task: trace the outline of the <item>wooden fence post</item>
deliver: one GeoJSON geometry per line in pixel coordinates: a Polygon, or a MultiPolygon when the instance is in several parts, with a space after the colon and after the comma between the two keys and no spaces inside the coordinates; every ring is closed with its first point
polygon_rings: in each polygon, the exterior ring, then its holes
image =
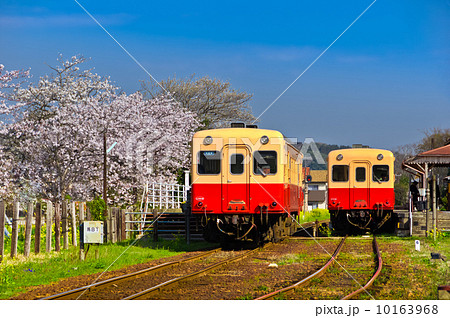
{"type": "Polygon", "coordinates": [[[75,202],[72,202],[70,211],[71,209],[72,229],[72,244],[73,246],[77,246],[77,230],[76,215],[76,211],[75,202]]]}
{"type": "Polygon", "coordinates": [[[2,262],[4,253],[4,245],[5,227],[5,213],[6,205],[4,201],[0,201],[0,263],[2,262]]]}
{"type": "Polygon", "coordinates": [[[116,224],[116,242],[120,242],[121,240],[121,219],[120,221],[121,214],[121,210],[122,209],[118,208],[116,210],[116,216],[115,220],[116,224]]]}
{"type": "Polygon", "coordinates": [[[132,237],[132,233],[131,231],[132,229],[131,222],[129,222],[127,223],[126,221],[131,221],[132,219],[131,214],[125,214],[125,224],[126,239],[130,239],[132,237]]]}
{"type": "Polygon", "coordinates": [[[126,236],[125,215],[125,211],[124,209],[120,209],[120,233],[121,241],[126,240],[126,236]]]}
{"type": "Polygon", "coordinates": [[[19,209],[19,202],[15,200],[13,204],[13,211],[12,230],[11,251],[11,258],[15,258],[17,255],[18,232],[19,209]]]}
{"type": "Polygon", "coordinates": [[[46,209],[46,252],[51,252],[52,248],[52,226],[53,210],[53,206],[52,202],[48,201],[47,200],[46,209]]]}
{"type": "Polygon", "coordinates": [[[62,201],[62,224],[63,244],[63,249],[68,249],[69,245],[68,232],[68,215],[67,202],[64,198],[62,201]]]}
{"type": "Polygon", "coordinates": [[[41,253],[40,252],[41,230],[42,221],[41,220],[41,203],[39,202],[36,203],[35,218],[35,254],[41,253]]]}
{"type": "Polygon", "coordinates": [[[29,257],[30,253],[31,245],[32,222],[34,207],[33,202],[29,202],[27,207],[26,222],[25,234],[24,251],[24,255],[25,257],[29,257]]]}
{"type": "Polygon", "coordinates": [[[79,202],[79,222],[81,225],[83,221],[84,223],[85,217],[85,203],[83,202],[79,202]]]}
{"type": "Polygon", "coordinates": [[[111,210],[109,214],[111,218],[111,227],[110,225],[111,233],[111,241],[112,243],[116,243],[116,212],[117,208],[111,208],[111,210]]]}
{"type": "Polygon", "coordinates": [[[59,203],[55,203],[54,211],[55,213],[55,251],[58,252],[60,251],[60,245],[61,225],[61,216],[60,205],[59,203]]]}

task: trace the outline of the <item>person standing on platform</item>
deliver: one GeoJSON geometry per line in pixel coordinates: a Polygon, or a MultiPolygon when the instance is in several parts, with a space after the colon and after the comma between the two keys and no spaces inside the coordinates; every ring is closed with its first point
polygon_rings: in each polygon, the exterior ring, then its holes
{"type": "Polygon", "coordinates": [[[410,185],[410,193],[411,193],[413,209],[412,209],[413,211],[415,207],[416,209],[417,200],[418,202],[419,192],[417,187],[418,183],[419,182],[415,181],[410,185]]]}

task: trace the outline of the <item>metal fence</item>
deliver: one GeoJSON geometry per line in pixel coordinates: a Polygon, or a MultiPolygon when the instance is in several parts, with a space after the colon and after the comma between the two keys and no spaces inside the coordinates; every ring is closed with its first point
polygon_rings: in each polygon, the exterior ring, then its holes
{"type": "Polygon", "coordinates": [[[141,202],[141,208],[139,212],[126,212],[127,218],[126,223],[133,224],[131,225],[137,224],[137,226],[129,226],[126,232],[139,232],[143,234],[146,224],[150,223],[149,217],[153,212],[155,210],[160,210],[159,214],[166,211],[171,210],[181,209],[181,204],[187,200],[187,195],[188,185],[184,185],[163,183],[152,183],[145,186],[141,202]]]}
{"type": "Polygon", "coordinates": [[[186,201],[187,197],[186,188],[184,185],[175,184],[153,183],[148,186],[147,193],[147,202],[151,208],[156,209],[180,209],[182,202],[186,201]]]}

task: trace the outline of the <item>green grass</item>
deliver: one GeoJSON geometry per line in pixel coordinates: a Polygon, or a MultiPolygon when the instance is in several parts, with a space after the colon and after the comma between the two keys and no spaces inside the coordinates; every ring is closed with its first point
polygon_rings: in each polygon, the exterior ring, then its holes
{"type": "Polygon", "coordinates": [[[303,263],[304,261],[313,259],[314,258],[310,255],[305,254],[307,253],[301,253],[297,254],[289,254],[282,257],[277,263],[277,265],[284,265],[298,263],[303,263]]]}
{"type": "Polygon", "coordinates": [[[450,237],[448,236],[442,236],[435,242],[430,238],[419,237],[399,238],[380,238],[378,242],[395,243],[403,246],[405,252],[401,253],[389,253],[389,251],[382,252],[383,262],[388,266],[383,266],[382,275],[381,279],[375,281],[374,286],[394,287],[381,292],[380,299],[437,299],[437,287],[440,285],[447,285],[450,274],[449,262],[450,250],[450,237]],[[437,260],[431,260],[431,252],[438,253],[447,257],[447,261],[437,260]],[[415,250],[415,240],[420,240],[421,244],[420,252],[415,250]],[[385,283],[383,280],[383,276],[390,278],[385,283]]]}
{"type": "Polygon", "coordinates": [[[32,286],[47,284],[66,278],[86,274],[100,273],[106,270],[116,270],[131,265],[148,262],[155,259],[173,256],[188,251],[196,250],[210,246],[210,244],[203,242],[194,242],[188,245],[176,237],[175,240],[154,242],[148,239],[143,239],[133,246],[129,247],[132,241],[128,240],[115,244],[108,244],[97,246],[91,246],[88,253],[85,261],[79,261],[79,248],[71,246],[68,250],[62,250],[59,252],[43,253],[36,255],[33,254],[27,259],[20,255],[15,259],[6,257],[0,265],[0,299],[6,299],[26,291],[32,286]],[[98,249],[99,259],[95,259],[95,250],[98,249]]]}
{"type": "Polygon", "coordinates": [[[299,218],[299,222],[300,224],[310,222],[317,220],[322,221],[320,220],[325,220],[330,218],[330,214],[328,210],[326,209],[313,209],[312,211],[308,211],[303,213],[300,213],[299,218]]]}

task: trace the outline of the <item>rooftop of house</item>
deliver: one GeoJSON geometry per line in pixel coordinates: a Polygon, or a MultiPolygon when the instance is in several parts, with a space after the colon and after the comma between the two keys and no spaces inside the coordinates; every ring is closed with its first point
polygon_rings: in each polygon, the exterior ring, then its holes
{"type": "Polygon", "coordinates": [[[312,183],[326,183],[327,181],[327,170],[310,170],[311,180],[312,183]]]}

